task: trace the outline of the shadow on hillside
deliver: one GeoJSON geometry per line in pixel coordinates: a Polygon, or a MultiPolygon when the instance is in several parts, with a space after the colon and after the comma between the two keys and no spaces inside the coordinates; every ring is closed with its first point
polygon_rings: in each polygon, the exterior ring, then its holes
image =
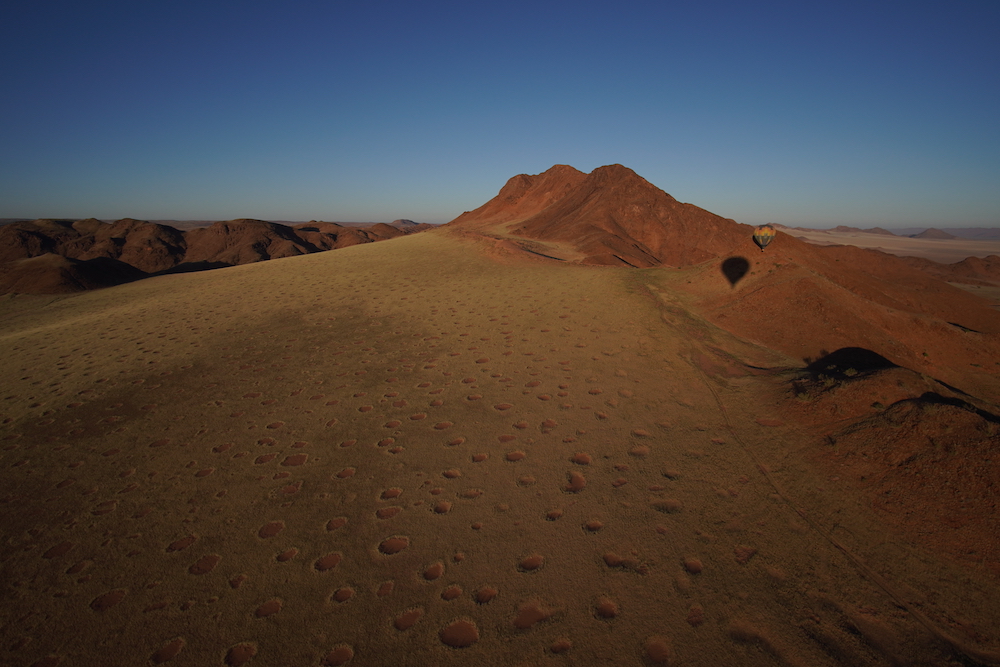
{"type": "Polygon", "coordinates": [[[202,261],[198,262],[188,262],[179,264],[171,268],[152,275],[165,275],[197,272],[221,268],[225,268],[233,266],[232,264],[225,262],[218,261],[214,262],[208,261],[202,261]]]}
{"type": "Polygon", "coordinates": [[[838,380],[843,380],[873,371],[897,367],[894,363],[879,354],[867,349],[856,347],[850,347],[837,350],[831,353],[821,352],[823,356],[814,361],[805,358],[807,365],[806,369],[815,376],[822,375],[838,380]]]}
{"type": "Polygon", "coordinates": [[[123,284],[136,281],[148,277],[147,273],[122,261],[107,257],[97,257],[85,260],[67,259],[71,264],[76,266],[86,280],[91,286],[80,286],[86,289],[123,284]]]}
{"type": "Polygon", "coordinates": [[[749,261],[743,257],[729,257],[722,262],[721,266],[721,270],[723,274],[729,282],[732,287],[748,273],[749,269],[749,261]]]}
{"type": "Polygon", "coordinates": [[[955,407],[974,413],[986,421],[996,424],[1000,424],[1000,416],[977,407],[966,401],[952,397],[946,397],[934,392],[926,392],[915,400],[925,404],[944,405],[955,407]]]}

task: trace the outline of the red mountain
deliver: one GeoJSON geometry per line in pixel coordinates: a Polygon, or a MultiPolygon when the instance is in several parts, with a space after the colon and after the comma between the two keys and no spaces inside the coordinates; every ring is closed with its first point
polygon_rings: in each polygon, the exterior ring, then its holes
{"type": "MultiPolygon", "coordinates": [[[[502,245],[579,263],[649,267],[661,265],[689,270],[656,274],[669,292],[689,292],[700,315],[729,332],[800,359],[815,360],[841,348],[870,350],[898,365],[924,373],[992,401],[1000,399],[995,362],[1000,356],[1000,314],[986,301],[953,286],[893,255],[848,246],[822,247],[806,244],[781,231],[763,254],[751,240],[752,228],[678,201],[621,165],[604,166],[586,174],[559,164],[542,174],[514,176],[494,199],[444,226],[458,233],[480,235],[501,241],[502,245]]],[[[990,269],[979,262],[967,268],[981,273],[990,269]]]]}
{"type": "Polygon", "coordinates": [[[166,270],[176,265],[176,258],[183,255],[186,246],[184,234],[173,227],[126,218],[110,224],[91,219],[74,223],[74,227],[82,236],[63,245],[62,252],[65,256],[81,259],[104,257],[118,260],[147,273],[154,273],[166,270]]]}
{"type": "Polygon", "coordinates": [[[531,176],[522,174],[511,178],[497,196],[478,209],[462,214],[448,225],[469,230],[491,230],[499,234],[556,243],[571,251],[577,261],[585,264],[651,266],[664,264],[677,267],[693,265],[735,249],[748,238],[751,228],[721,217],[690,204],[683,204],[620,164],[601,167],[586,175],[566,165],[556,165],[542,174],[531,176]]]}

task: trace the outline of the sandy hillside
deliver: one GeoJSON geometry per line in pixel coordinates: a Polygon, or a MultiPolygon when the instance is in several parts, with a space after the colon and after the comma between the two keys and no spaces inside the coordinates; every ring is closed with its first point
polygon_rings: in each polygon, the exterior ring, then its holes
{"type": "MultiPolygon", "coordinates": [[[[1000,665],[1000,555],[986,527],[963,555],[886,514],[852,460],[838,460],[828,443],[831,426],[806,405],[830,406],[832,396],[808,382],[801,360],[762,348],[713,326],[674,285],[709,280],[707,271],[574,266],[521,253],[507,245],[442,229],[380,243],[208,272],[171,275],[72,296],[6,296],[0,303],[0,520],[3,526],[0,664],[21,665],[727,665],[1000,665]]],[[[894,400],[925,390],[919,376],[882,377],[894,400]]],[[[914,485],[931,519],[936,522],[934,490],[914,485]]],[[[974,415],[985,442],[997,444],[987,416],[974,415]]],[[[844,385],[838,406],[860,385],[844,385]]]]}

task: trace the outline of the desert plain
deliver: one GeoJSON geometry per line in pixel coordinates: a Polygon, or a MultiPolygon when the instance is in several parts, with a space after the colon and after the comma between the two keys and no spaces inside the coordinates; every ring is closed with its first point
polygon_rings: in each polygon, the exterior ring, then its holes
{"type": "Polygon", "coordinates": [[[808,242],[820,245],[847,245],[876,250],[899,256],[919,257],[946,264],[958,262],[969,257],[987,257],[991,255],[1000,255],[1000,241],[992,239],[974,240],[963,238],[916,238],[904,236],[867,233],[863,231],[846,231],[795,229],[787,232],[808,242]]]}
{"type": "Polygon", "coordinates": [[[915,286],[931,307],[882,286],[911,269],[888,260],[879,278],[832,281],[823,272],[868,251],[815,249],[783,233],[762,253],[742,226],[725,227],[726,253],[702,253],[678,267],[581,260],[596,254],[523,229],[462,223],[372,244],[209,271],[158,276],[105,289],[66,295],[6,295],[0,302],[0,523],[1,527],[0,663],[26,666],[125,665],[989,665],[1000,664],[1000,579],[998,317],[994,302],[934,278],[915,286]]]}

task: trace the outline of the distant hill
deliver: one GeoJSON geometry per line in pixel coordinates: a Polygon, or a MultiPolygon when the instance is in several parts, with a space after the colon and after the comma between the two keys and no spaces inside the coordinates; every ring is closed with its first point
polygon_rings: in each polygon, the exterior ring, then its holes
{"type": "Polygon", "coordinates": [[[878,227],[864,229],[850,226],[839,226],[829,229],[823,229],[804,227],[790,227],[779,224],[774,224],[775,228],[815,232],[823,231],[849,233],[864,233],[899,236],[914,238],[936,238],[940,239],[957,238],[976,240],[1000,240],[1000,227],[988,228],[981,227],[957,228],[935,228],[915,227],[887,229],[878,227]]]}
{"type": "Polygon", "coordinates": [[[961,238],[984,240],[995,240],[1000,239],[1000,228],[948,228],[947,231],[961,238]]]}
{"type": "Polygon", "coordinates": [[[840,225],[831,229],[821,230],[817,230],[801,227],[793,228],[802,231],[824,231],[840,233],[861,233],[896,236],[893,232],[880,227],[869,228],[865,229],[851,226],[840,225]]]}
{"type": "Polygon", "coordinates": [[[947,232],[934,228],[930,228],[920,233],[911,235],[911,238],[930,239],[954,239],[959,237],[947,232]]]}
{"type": "MultiPolygon", "coordinates": [[[[954,237],[959,238],[978,240],[996,240],[1000,239],[1000,227],[990,227],[992,228],[978,227],[956,228],[950,227],[935,228],[943,232],[950,234],[954,237]]],[[[895,234],[900,236],[917,237],[922,233],[931,230],[925,227],[910,227],[906,228],[893,228],[895,234]]]]}
{"type": "Polygon", "coordinates": [[[240,219],[200,225],[184,230],[158,223],[127,218],[110,223],[91,218],[82,220],[54,220],[14,221],[0,227],[0,292],[47,293],[82,290],[135,280],[149,275],[217,268],[324,251],[384,240],[422,231],[432,226],[416,224],[391,225],[380,223],[351,228],[328,222],[301,223],[294,226],[252,219],[240,219]]]}

